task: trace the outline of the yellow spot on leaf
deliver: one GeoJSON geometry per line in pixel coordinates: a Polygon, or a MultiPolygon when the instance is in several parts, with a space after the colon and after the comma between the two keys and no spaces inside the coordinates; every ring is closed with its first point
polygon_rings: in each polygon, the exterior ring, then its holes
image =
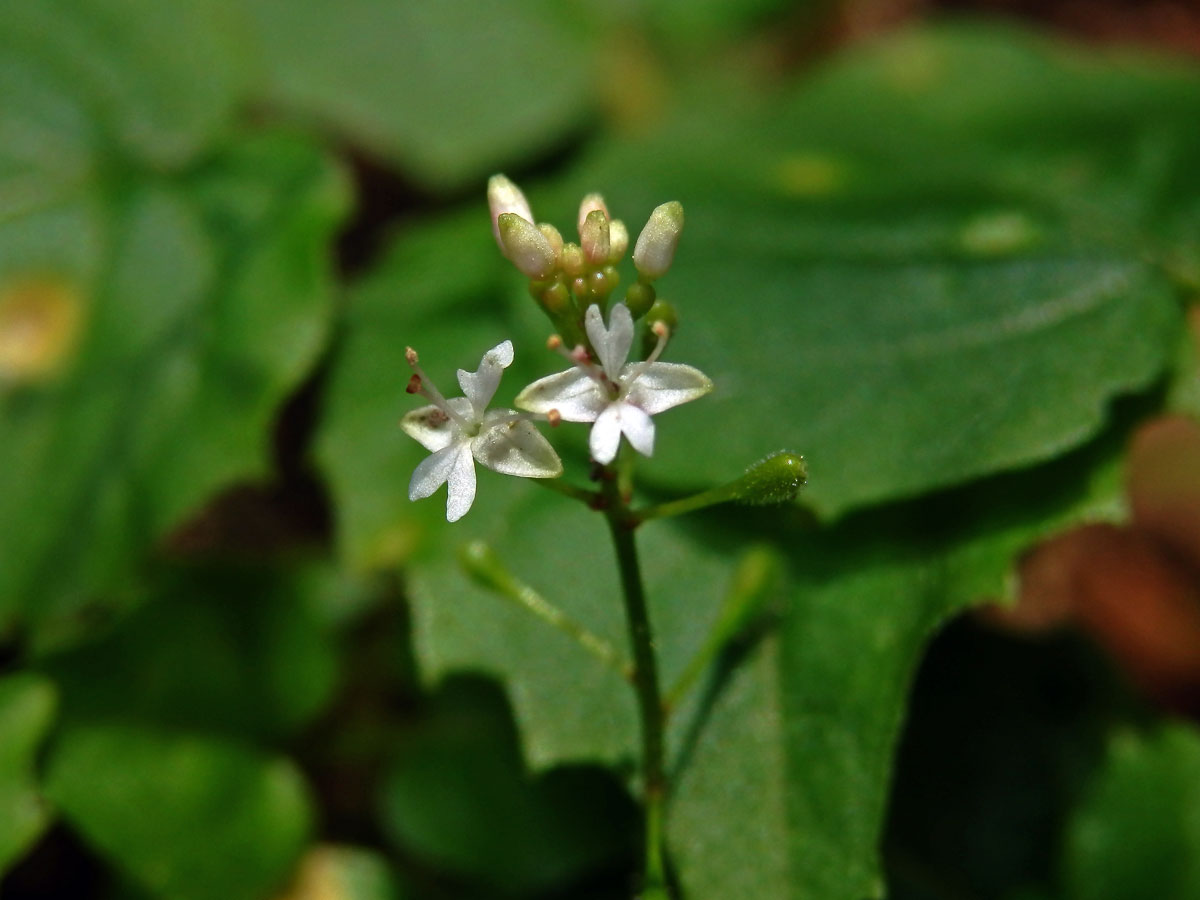
{"type": "Polygon", "coordinates": [[[804,154],[787,157],[781,162],[777,170],[777,179],[785,194],[800,197],[813,197],[827,195],[835,192],[845,184],[847,174],[846,166],[834,158],[813,154],[804,154]]]}
{"type": "Polygon", "coordinates": [[[76,289],[62,281],[51,277],[23,279],[0,285],[0,381],[26,382],[44,380],[61,370],[75,347],[83,317],[83,299],[76,289]]]}
{"type": "Polygon", "coordinates": [[[945,68],[944,53],[932,42],[915,38],[898,45],[883,57],[885,82],[898,93],[909,95],[920,94],[934,87],[945,68]]]}
{"type": "Polygon", "coordinates": [[[1037,225],[1024,214],[1016,211],[993,211],[976,216],[965,225],[960,236],[961,245],[968,253],[978,256],[1002,256],[1011,254],[1027,248],[1036,243],[1040,236],[1040,231],[1037,225]]]}
{"type": "Polygon", "coordinates": [[[276,900],[347,900],[348,896],[346,892],[340,876],[336,853],[331,847],[318,846],[309,851],[301,861],[290,889],[276,900]]]}

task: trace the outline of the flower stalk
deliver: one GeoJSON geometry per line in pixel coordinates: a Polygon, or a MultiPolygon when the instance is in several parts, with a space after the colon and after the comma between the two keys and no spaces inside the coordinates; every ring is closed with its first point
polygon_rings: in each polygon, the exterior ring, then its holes
{"type": "Polygon", "coordinates": [[[633,685],[638,705],[642,748],[642,797],[645,820],[642,889],[644,896],[666,896],[667,885],[664,852],[664,827],[668,787],[665,764],[665,717],[652,629],[648,611],[634,535],[637,523],[631,519],[614,471],[609,467],[603,471],[606,505],[605,513],[618,564],[626,619],[633,659],[633,685]]]}

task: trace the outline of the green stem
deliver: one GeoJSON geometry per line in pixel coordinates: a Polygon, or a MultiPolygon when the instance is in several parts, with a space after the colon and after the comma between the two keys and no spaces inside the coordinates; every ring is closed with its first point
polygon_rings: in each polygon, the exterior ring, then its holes
{"type": "Polygon", "coordinates": [[[737,485],[725,485],[683,498],[658,504],[635,511],[631,514],[638,523],[651,519],[672,517],[696,511],[714,505],[738,499],[737,485]]]}
{"type": "Polygon", "coordinates": [[[601,494],[597,492],[578,487],[559,478],[537,478],[530,480],[546,488],[568,497],[578,500],[593,508],[597,508],[601,500],[601,494]]]}
{"type": "Polygon", "coordinates": [[[529,585],[521,581],[506,568],[490,546],[482,541],[473,541],[460,549],[460,561],[469,576],[482,586],[515,603],[571,638],[586,651],[632,683],[633,677],[633,666],[619,654],[609,642],[590,631],[547,600],[529,585]]]}
{"type": "Polygon", "coordinates": [[[653,639],[633,531],[637,523],[632,519],[611,469],[608,479],[603,483],[608,504],[605,510],[617,557],[634,664],[633,683],[638,704],[642,735],[642,787],[645,816],[645,852],[642,889],[648,895],[663,896],[667,888],[664,858],[664,832],[667,785],[665,767],[665,720],[653,639]]]}

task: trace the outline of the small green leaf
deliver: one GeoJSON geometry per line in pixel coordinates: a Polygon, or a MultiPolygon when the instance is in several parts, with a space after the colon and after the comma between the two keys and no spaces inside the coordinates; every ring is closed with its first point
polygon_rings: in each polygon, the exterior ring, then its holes
{"type": "Polygon", "coordinates": [[[282,886],[309,836],[311,816],[307,794],[299,773],[285,760],[270,757],[237,743],[183,735],[170,735],[143,728],[113,726],[69,729],[61,736],[49,761],[47,791],[66,819],[99,853],[155,895],[190,900],[257,900],[282,886]]]}
{"type": "Polygon", "coordinates": [[[51,723],[56,704],[54,687],[43,678],[23,672],[0,679],[0,875],[26,851],[48,823],[48,813],[34,782],[34,762],[38,747],[51,723]]]}
{"type": "Polygon", "coordinates": [[[1065,857],[1065,895],[1073,900],[1139,900],[1148,896],[1165,900],[1186,900],[1200,895],[1200,737],[1194,727],[1169,723],[1158,734],[1142,735],[1128,732],[1116,735],[1111,743],[1109,757],[1069,829],[1065,857]]]}

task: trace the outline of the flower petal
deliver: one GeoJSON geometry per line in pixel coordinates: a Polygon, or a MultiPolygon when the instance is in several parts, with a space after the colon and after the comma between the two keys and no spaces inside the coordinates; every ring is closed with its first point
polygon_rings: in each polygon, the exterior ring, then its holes
{"type": "Polygon", "coordinates": [[[592,457],[597,463],[609,464],[616,456],[620,440],[621,432],[620,408],[622,404],[611,404],[600,414],[592,428],[589,439],[589,450],[592,457]]]}
{"type": "Polygon", "coordinates": [[[530,421],[508,419],[514,412],[507,410],[497,410],[489,414],[489,418],[495,417],[505,419],[498,424],[490,425],[485,421],[483,430],[472,442],[472,451],[476,460],[483,465],[497,472],[522,477],[545,478],[556,477],[562,474],[562,464],[554,449],[530,421]]]}
{"type": "Polygon", "coordinates": [[[518,408],[532,412],[544,414],[556,409],[562,419],[569,422],[593,422],[608,403],[596,381],[581,370],[573,368],[537,380],[524,389],[514,401],[518,408]]]}
{"type": "Polygon", "coordinates": [[[439,450],[422,461],[415,469],[410,482],[408,494],[410,501],[423,499],[432,495],[441,485],[447,481],[465,445],[457,444],[439,450]]]}
{"type": "Polygon", "coordinates": [[[643,455],[648,456],[653,455],[655,432],[655,427],[650,415],[632,404],[626,403],[614,404],[618,411],[621,430],[635,450],[643,455]]]}
{"type": "Polygon", "coordinates": [[[473,374],[461,369],[457,372],[458,382],[474,411],[476,420],[482,419],[487,406],[492,399],[497,389],[504,369],[511,365],[514,357],[512,342],[507,340],[489,350],[482,358],[478,370],[473,374]]]}
{"type": "Polygon", "coordinates": [[[446,512],[448,522],[455,522],[468,512],[473,503],[476,492],[476,477],[473,457],[468,443],[461,446],[447,481],[448,491],[446,512]]]}
{"type": "Polygon", "coordinates": [[[634,336],[634,327],[632,317],[628,309],[624,304],[618,303],[612,308],[609,318],[609,328],[605,330],[599,306],[592,304],[585,313],[585,328],[589,339],[598,356],[605,373],[611,380],[616,381],[629,354],[634,336]]]}
{"type": "MultiPolygon", "coordinates": [[[[686,402],[699,398],[712,390],[713,385],[710,379],[697,369],[683,364],[655,362],[647,365],[643,364],[626,391],[625,399],[651,415],[656,414],[686,402]]],[[[628,371],[638,364],[626,367],[628,371]]]]}
{"type": "Polygon", "coordinates": [[[432,452],[440,451],[452,443],[455,436],[456,423],[444,412],[436,406],[430,405],[409,412],[402,419],[400,424],[405,433],[416,440],[426,449],[432,452]]]}

